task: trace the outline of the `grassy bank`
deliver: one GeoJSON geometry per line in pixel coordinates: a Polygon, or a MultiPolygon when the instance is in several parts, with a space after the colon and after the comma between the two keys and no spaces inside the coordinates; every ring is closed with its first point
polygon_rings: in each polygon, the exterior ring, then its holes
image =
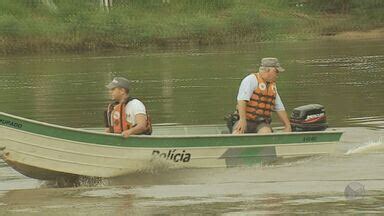
{"type": "Polygon", "coordinates": [[[380,0],[325,0],[321,1],[309,0],[165,0],[113,0],[112,7],[104,7],[100,5],[100,0],[0,0],[0,49],[3,54],[19,52],[62,51],[85,51],[89,50],[122,48],[127,49],[136,49],[151,46],[198,45],[268,41],[309,39],[327,35],[332,35],[345,31],[364,31],[384,26],[384,16],[382,12],[384,5],[384,1],[380,0]]]}

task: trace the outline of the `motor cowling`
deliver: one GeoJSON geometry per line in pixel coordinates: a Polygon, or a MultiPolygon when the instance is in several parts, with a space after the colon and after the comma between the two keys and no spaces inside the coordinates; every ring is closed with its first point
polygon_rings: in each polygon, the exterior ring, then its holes
{"type": "Polygon", "coordinates": [[[294,108],[291,115],[290,120],[292,131],[321,131],[325,130],[328,126],[326,119],[326,115],[324,106],[319,104],[309,104],[307,105],[306,105],[294,108]]]}

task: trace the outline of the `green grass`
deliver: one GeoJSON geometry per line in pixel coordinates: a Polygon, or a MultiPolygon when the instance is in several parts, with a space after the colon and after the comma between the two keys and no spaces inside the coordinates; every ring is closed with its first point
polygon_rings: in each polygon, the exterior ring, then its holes
{"type": "Polygon", "coordinates": [[[228,43],[238,43],[262,41],[291,40],[314,38],[321,35],[331,35],[341,31],[356,30],[366,30],[374,28],[383,27],[384,17],[382,11],[384,4],[382,0],[348,0],[348,7],[342,7],[342,0],[327,0],[320,1],[311,0],[302,5],[296,5],[300,1],[284,0],[170,0],[170,3],[165,3],[161,0],[115,0],[112,8],[108,11],[100,7],[98,0],[69,0],[63,1],[53,0],[57,8],[51,8],[41,3],[41,0],[0,0],[0,49],[3,53],[24,52],[55,51],[80,51],[110,48],[136,49],[148,46],[162,46],[190,44],[200,45],[228,43]]]}

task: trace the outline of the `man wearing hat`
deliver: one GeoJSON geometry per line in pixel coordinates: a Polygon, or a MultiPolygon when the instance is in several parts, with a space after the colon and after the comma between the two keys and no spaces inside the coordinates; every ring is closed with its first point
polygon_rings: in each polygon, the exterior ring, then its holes
{"type": "Polygon", "coordinates": [[[285,125],[284,132],[290,132],[291,130],[290,122],[281,99],[277,91],[276,84],[276,80],[280,72],[284,71],[277,58],[263,58],[261,61],[261,65],[258,73],[254,73],[249,75],[242,80],[237,97],[237,111],[240,119],[235,124],[232,133],[236,134],[249,133],[271,133],[272,129],[270,125],[272,111],[276,112],[280,120],[285,125]]]}
{"type": "Polygon", "coordinates": [[[152,127],[149,116],[147,114],[146,109],[143,103],[139,100],[135,98],[129,96],[129,81],[122,77],[116,77],[106,86],[110,91],[113,102],[109,104],[107,109],[105,112],[105,116],[106,132],[113,133],[117,133],[121,134],[125,137],[129,137],[131,135],[136,135],[143,134],[150,135],[152,131],[152,127]]]}

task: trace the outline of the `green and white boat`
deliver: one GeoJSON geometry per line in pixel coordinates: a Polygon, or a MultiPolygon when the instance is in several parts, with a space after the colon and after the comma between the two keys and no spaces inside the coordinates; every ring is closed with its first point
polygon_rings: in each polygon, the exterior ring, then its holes
{"type": "Polygon", "coordinates": [[[293,132],[289,133],[277,132],[268,135],[252,134],[233,135],[228,133],[225,125],[190,125],[184,126],[176,125],[154,126],[152,136],[132,136],[126,139],[117,134],[108,134],[98,130],[70,128],[31,120],[0,112],[0,153],[4,161],[17,171],[29,177],[48,180],[68,176],[115,177],[155,169],[159,166],[163,168],[206,168],[240,166],[247,165],[285,158],[297,157],[332,153],[343,132],[335,129],[328,129],[324,131],[300,132],[293,132]]]}

